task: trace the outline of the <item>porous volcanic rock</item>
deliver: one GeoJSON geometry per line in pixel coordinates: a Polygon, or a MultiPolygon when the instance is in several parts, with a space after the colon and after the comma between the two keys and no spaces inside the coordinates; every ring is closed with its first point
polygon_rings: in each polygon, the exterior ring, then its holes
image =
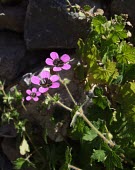
{"type": "Polygon", "coordinates": [[[0,30],[4,30],[4,29],[13,31],[18,32],[23,32],[24,30],[24,25],[26,12],[27,6],[27,1],[23,1],[23,3],[21,3],[15,6],[8,5],[8,6],[0,4],[0,30]]]}
{"type": "Polygon", "coordinates": [[[68,8],[67,10],[68,4],[63,0],[40,0],[40,4],[38,0],[30,0],[29,3],[27,10],[25,28],[25,38],[26,44],[28,49],[42,49],[63,48],[68,49],[75,48],[78,38],[86,36],[88,31],[88,25],[85,19],[79,20],[78,17],[79,17],[77,12],[73,12],[73,11],[68,12],[68,8]]]}
{"type": "Polygon", "coordinates": [[[12,81],[13,79],[17,78],[17,77],[22,70],[24,66],[22,62],[25,55],[25,46],[24,42],[19,35],[15,33],[9,32],[4,31],[6,32],[0,32],[0,80],[4,81],[4,80],[8,81],[12,81]]]}

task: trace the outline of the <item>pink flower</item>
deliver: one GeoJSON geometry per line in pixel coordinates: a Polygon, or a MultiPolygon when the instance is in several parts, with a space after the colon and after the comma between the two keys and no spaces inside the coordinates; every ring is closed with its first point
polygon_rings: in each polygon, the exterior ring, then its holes
{"type": "Polygon", "coordinates": [[[51,77],[50,72],[46,71],[42,71],[40,74],[40,77],[36,76],[33,76],[31,77],[31,81],[32,83],[40,86],[39,88],[39,92],[44,93],[48,91],[50,87],[51,88],[57,88],[61,85],[60,84],[59,82],[55,82],[59,80],[59,76],[55,75],[52,75],[51,77]]]}
{"type": "Polygon", "coordinates": [[[28,89],[27,88],[26,92],[28,95],[26,98],[27,101],[30,101],[32,98],[34,101],[38,101],[40,99],[38,98],[41,94],[42,93],[38,92],[36,88],[32,88],[32,90],[28,89]]]}
{"type": "Polygon", "coordinates": [[[51,58],[47,58],[45,62],[46,62],[47,65],[54,66],[53,69],[53,71],[61,71],[62,69],[65,70],[69,70],[71,67],[71,65],[67,63],[70,61],[70,56],[66,54],[62,55],[59,59],[59,57],[58,53],[54,52],[51,52],[50,55],[51,58]]]}

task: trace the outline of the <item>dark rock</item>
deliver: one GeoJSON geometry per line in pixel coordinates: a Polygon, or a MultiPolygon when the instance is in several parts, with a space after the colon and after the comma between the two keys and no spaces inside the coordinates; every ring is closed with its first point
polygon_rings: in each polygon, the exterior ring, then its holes
{"type": "Polygon", "coordinates": [[[24,25],[26,10],[27,5],[26,4],[28,3],[21,3],[20,5],[14,6],[6,6],[0,5],[0,28],[1,30],[6,29],[13,31],[19,32],[23,32],[24,30],[24,25]]]}
{"type": "Polygon", "coordinates": [[[13,123],[9,123],[11,124],[7,124],[0,127],[0,137],[11,138],[13,138],[17,136],[17,134],[14,126],[13,123]]]}
{"type": "Polygon", "coordinates": [[[10,161],[14,161],[19,157],[21,156],[20,153],[16,138],[4,138],[2,144],[2,149],[4,153],[4,155],[5,153],[10,161]]]}
{"type": "Polygon", "coordinates": [[[65,0],[40,0],[40,4],[38,0],[30,0],[28,7],[26,18],[25,31],[25,38],[26,44],[28,49],[37,49],[66,48],[75,48],[78,38],[82,37],[83,38],[87,35],[88,29],[88,25],[85,19],[81,20],[78,19],[78,15],[74,15],[77,13],[73,12],[68,12],[67,8],[67,4],[65,0]]]}
{"type": "Polygon", "coordinates": [[[6,80],[6,82],[11,81],[16,78],[19,74],[24,68],[25,66],[23,62],[22,64],[23,59],[25,55],[25,45],[23,39],[22,41],[20,35],[14,33],[8,32],[0,32],[0,79],[3,80],[1,81],[6,80]]]}
{"type": "Polygon", "coordinates": [[[0,170],[13,170],[13,167],[10,161],[1,149],[0,150],[0,170]]]}
{"type": "MultiPolygon", "coordinates": [[[[72,0],[73,3],[76,3],[83,7],[83,6],[88,5],[91,7],[95,7],[94,6],[97,8],[103,8],[104,4],[105,4],[105,0],[95,0],[97,1],[93,0],[72,0]]],[[[70,0],[70,2],[71,2],[71,1],[70,0]]]]}
{"type": "Polygon", "coordinates": [[[24,0],[0,0],[0,3],[8,5],[14,5],[19,3],[23,1],[24,0]]]}
{"type": "Polygon", "coordinates": [[[123,0],[118,0],[120,1],[116,0],[113,0],[111,5],[111,9],[112,15],[115,14],[128,14],[129,18],[133,25],[135,25],[135,7],[134,9],[135,5],[135,1],[133,0],[127,0],[129,1],[123,0]]]}

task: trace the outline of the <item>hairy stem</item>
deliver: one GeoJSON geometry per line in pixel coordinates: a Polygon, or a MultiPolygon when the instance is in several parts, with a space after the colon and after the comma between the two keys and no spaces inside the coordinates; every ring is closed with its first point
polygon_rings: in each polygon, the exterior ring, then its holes
{"type": "Polygon", "coordinates": [[[25,131],[24,133],[29,140],[33,147],[37,153],[41,158],[44,162],[44,158],[39,151],[33,142],[31,138],[27,132],[25,131]]]}
{"type": "Polygon", "coordinates": [[[57,104],[61,106],[67,110],[71,112],[72,112],[72,109],[65,105],[59,101],[57,101],[57,104]]]}
{"type": "Polygon", "coordinates": [[[68,164],[68,168],[71,168],[75,170],[83,170],[79,168],[72,165],[68,164]]]}
{"type": "MultiPolygon", "coordinates": [[[[78,116],[82,117],[87,124],[104,140],[104,142],[108,144],[112,147],[116,146],[115,145],[112,141],[108,140],[96,127],[92,124],[90,120],[88,120],[88,119],[84,114],[82,108],[81,108],[77,111],[76,111],[75,115],[74,115],[70,125],[71,127],[75,122],[75,120],[77,117],[78,116]]],[[[66,106],[62,103],[58,101],[57,104],[58,104],[71,112],[72,112],[72,109],[66,106]]]]}
{"type": "MultiPolygon", "coordinates": [[[[60,78],[60,82],[63,84],[67,91],[71,99],[76,106],[77,104],[70,91],[66,83],[60,78]]],[[[59,77],[60,77],[60,76],[59,75],[59,77]]]]}
{"type": "MultiPolygon", "coordinates": [[[[104,142],[108,144],[112,147],[116,146],[115,145],[112,141],[108,140],[96,127],[90,122],[92,121],[89,121],[87,117],[84,115],[83,111],[82,106],[76,111],[75,115],[74,115],[72,120],[70,126],[73,126],[76,120],[77,116],[78,116],[82,117],[87,124],[104,140],[104,142]]],[[[60,101],[56,101],[56,103],[64,108],[69,111],[72,112],[72,109],[61,102],[60,101]]],[[[48,94],[51,99],[54,100],[50,95],[51,94],[48,94]]]]}
{"type": "Polygon", "coordinates": [[[115,145],[112,141],[108,140],[97,128],[91,123],[92,122],[88,120],[88,119],[84,114],[82,108],[80,111],[80,115],[78,116],[81,116],[88,125],[104,140],[104,142],[108,144],[112,147],[116,146],[115,145]]]}

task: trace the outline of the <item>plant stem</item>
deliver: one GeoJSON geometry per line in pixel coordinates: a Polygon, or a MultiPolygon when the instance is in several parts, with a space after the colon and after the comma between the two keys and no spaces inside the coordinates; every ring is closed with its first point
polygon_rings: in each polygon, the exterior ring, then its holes
{"type": "Polygon", "coordinates": [[[72,109],[65,105],[59,101],[57,101],[57,104],[61,106],[67,110],[71,112],[72,112],[72,109]]]}
{"type": "Polygon", "coordinates": [[[33,142],[31,138],[27,132],[26,131],[24,132],[27,137],[31,143],[33,147],[38,154],[44,162],[44,158],[36,147],[33,142]]]}
{"type": "Polygon", "coordinates": [[[83,170],[79,168],[72,165],[68,164],[68,168],[71,168],[75,170],[83,170]]]}
{"type": "MultiPolygon", "coordinates": [[[[60,82],[63,84],[67,91],[71,99],[76,106],[77,104],[70,91],[66,83],[60,78],[60,82]]],[[[59,77],[60,77],[60,76],[59,75],[59,77]]]]}
{"type": "Polygon", "coordinates": [[[27,109],[24,104],[23,101],[21,103],[23,108],[24,108],[25,111],[27,111],[27,109]]]}
{"type": "Polygon", "coordinates": [[[89,126],[104,140],[104,142],[108,144],[112,147],[116,146],[115,145],[112,141],[108,140],[97,128],[91,123],[91,120],[90,122],[86,116],[85,116],[82,109],[80,111],[80,115],[89,126]]]}
{"type": "Polygon", "coordinates": [[[69,107],[65,105],[61,102],[59,101],[55,101],[52,96],[48,93],[47,95],[54,101],[59,105],[66,109],[67,110],[71,112],[72,112],[72,109],[69,107]]]}
{"type": "MultiPolygon", "coordinates": [[[[87,117],[84,115],[82,107],[81,107],[76,111],[75,115],[74,115],[72,120],[70,126],[73,126],[77,117],[78,116],[82,117],[87,124],[104,140],[104,142],[108,144],[112,147],[116,146],[115,145],[112,141],[108,140],[96,127],[90,122],[92,121],[89,121],[87,117]]],[[[64,108],[69,111],[72,112],[72,109],[69,107],[65,105],[61,102],[60,101],[56,101],[56,103],[64,108]]],[[[51,98],[51,99],[55,100],[49,95],[51,94],[48,94],[51,98]]]]}
{"type": "MultiPolygon", "coordinates": [[[[112,141],[108,140],[96,127],[91,123],[92,122],[88,120],[88,119],[84,114],[82,108],[81,108],[77,111],[76,112],[74,116],[73,115],[74,120],[72,119],[70,126],[72,126],[75,122],[75,120],[77,117],[78,116],[82,117],[87,124],[104,140],[104,142],[108,144],[112,147],[116,146],[115,145],[112,141]]],[[[68,107],[62,103],[58,101],[57,100],[57,104],[58,104],[71,112],[72,112],[72,109],[68,107]]]]}
{"type": "MultiPolygon", "coordinates": [[[[4,85],[1,90],[5,98],[6,96],[7,98],[7,95],[4,89],[4,85]]],[[[12,112],[13,108],[12,105],[10,105],[12,104],[8,102],[9,106],[12,112]]]]}
{"type": "Polygon", "coordinates": [[[69,0],[66,0],[66,1],[70,7],[71,6],[72,6],[69,0]]]}
{"type": "Polygon", "coordinates": [[[65,83],[63,83],[71,99],[76,106],[77,104],[72,95],[70,91],[69,90],[69,89],[65,83]]]}

